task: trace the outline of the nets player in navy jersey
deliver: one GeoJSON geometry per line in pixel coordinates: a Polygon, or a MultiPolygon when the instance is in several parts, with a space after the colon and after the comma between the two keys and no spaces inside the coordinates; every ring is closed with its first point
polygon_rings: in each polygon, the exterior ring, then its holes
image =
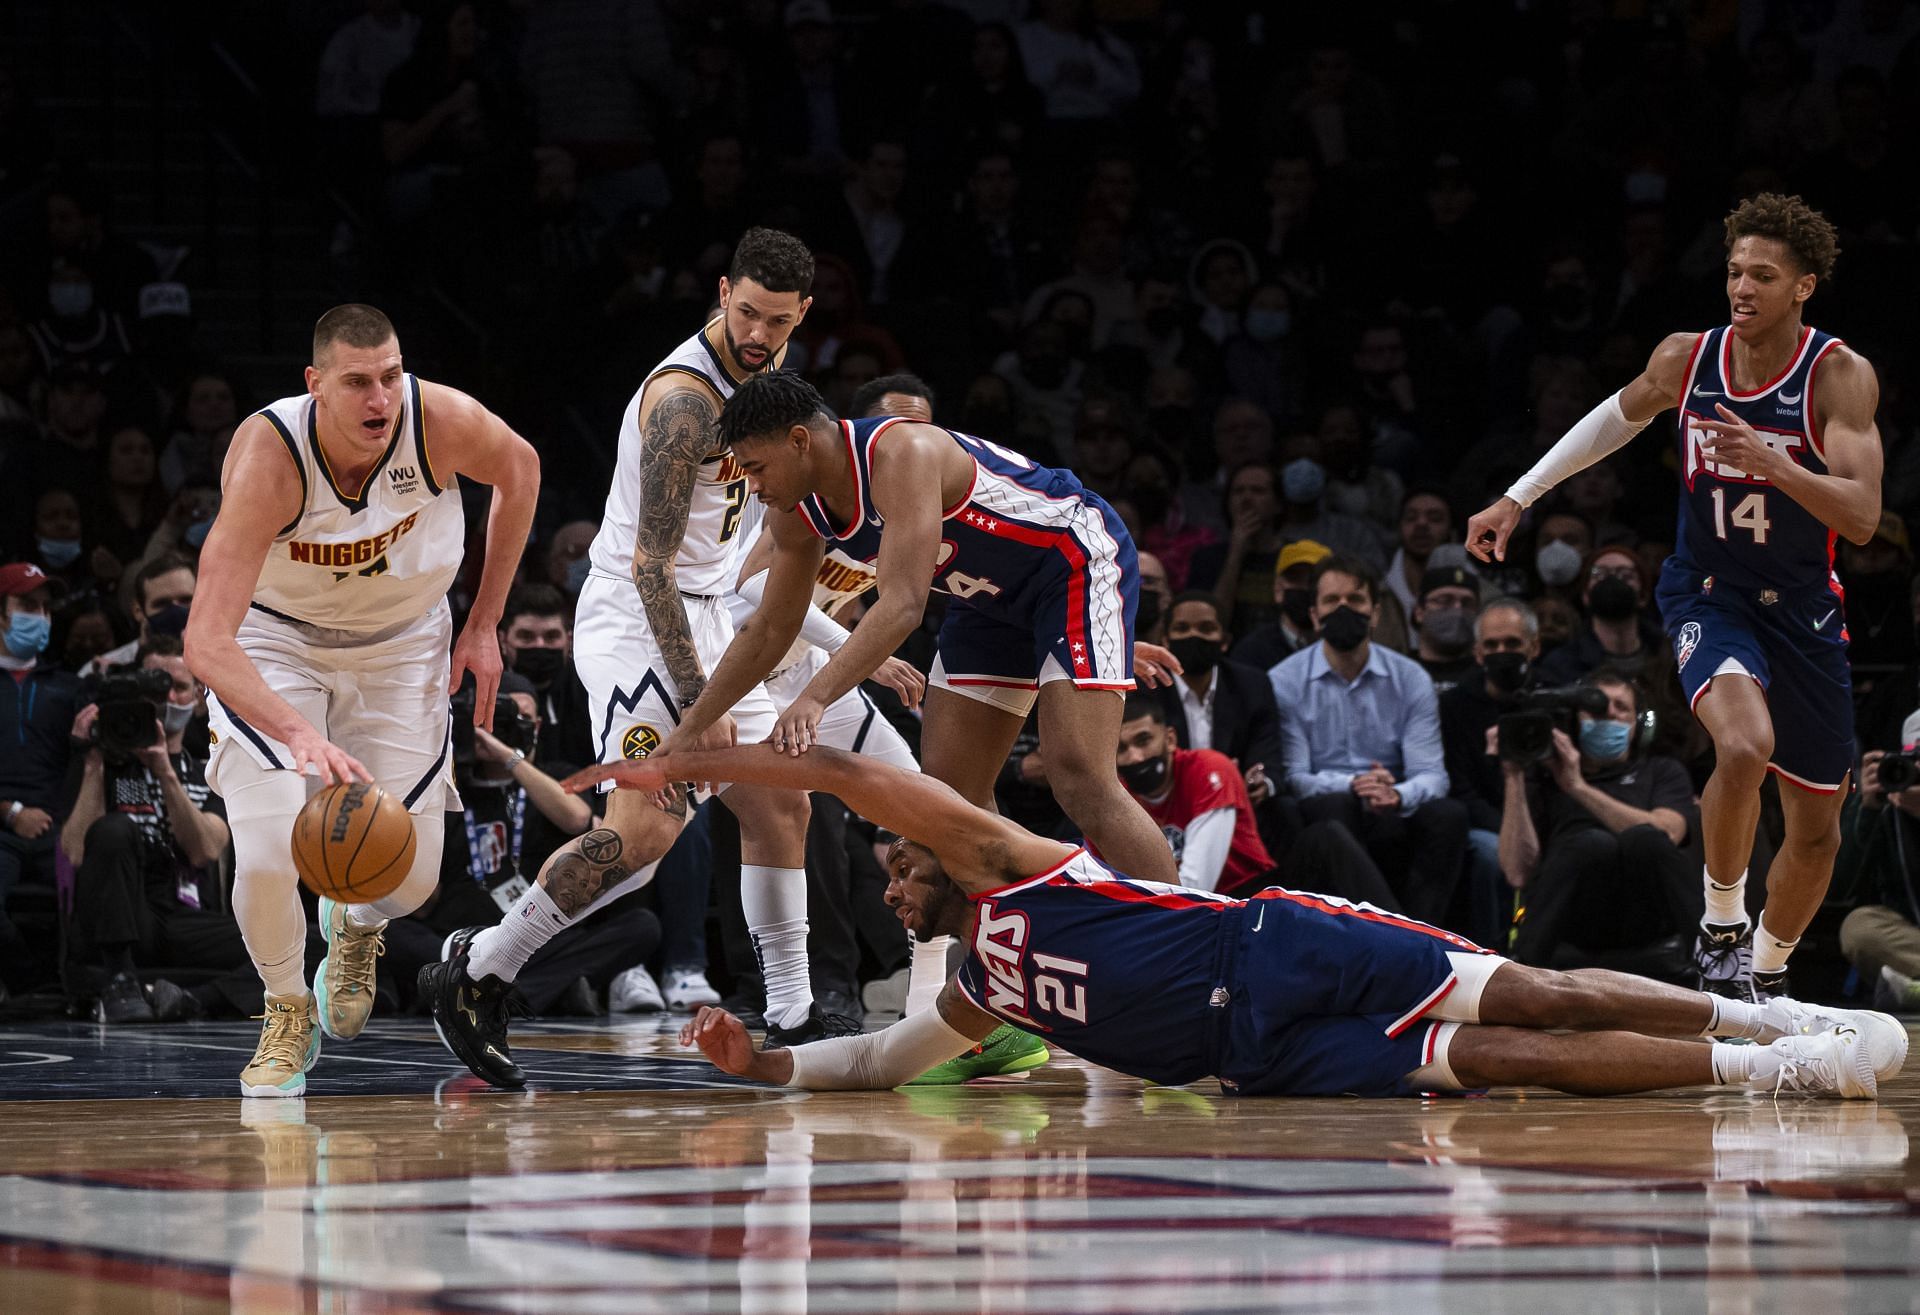
{"type": "Polygon", "coordinates": [[[1879,523],[1882,451],[1875,418],[1879,388],[1871,365],[1835,338],[1803,323],[1803,306],[1832,271],[1838,250],[1833,225],[1799,198],[1767,193],[1744,200],[1726,219],[1728,326],[1666,337],[1642,374],[1573,427],[1505,496],[1469,521],[1467,544],[1482,560],[1501,559],[1523,509],[1563,479],[1625,445],[1659,413],[1678,405],[1680,493],[1675,553],[1666,561],[1656,593],[1689,703],[1715,744],[1716,766],[1702,796],[1706,902],[1695,963],[1703,988],[1753,998],[1784,992],[1788,957],[1823,899],[1840,839],[1839,822],[1853,756],[1853,718],[1841,589],[1832,569],[1835,537],[1865,544],[1879,523]],[[1756,937],[1745,908],[1746,874],[1767,771],[1780,775],[1786,838],[1769,871],[1766,905],[1756,937]]]}
{"type": "MultiPolygon", "coordinates": [[[[721,433],[763,504],[772,554],[761,607],[744,624],[666,748],[687,743],[771,670],[797,635],[823,560],[876,573],[878,597],[846,642],[777,720],[771,743],[794,755],[810,751],[822,712],[895,650],[922,620],[930,589],[950,594],[924,705],[923,768],[983,807],[1029,711],[1036,707],[1049,778],[1063,811],[1116,863],[1156,880],[1178,881],[1165,836],[1122,786],[1112,766],[1125,693],[1134,687],[1136,648],[1132,631],[1139,586],[1136,551],[1116,512],[1066,471],[1042,467],[1001,446],[928,423],[888,417],[835,421],[813,388],[792,372],[769,371],[741,384],[721,414],[721,433]]],[[[1141,669],[1178,670],[1170,654],[1144,644],[1141,669]]]]}
{"type": "Polygon", "coordinates": [[[681,753],[588,769],[566,783],[575,790],[605,779],[654,791],[671,779],[718,779],[826,791],[904,838],[890,848],[887,901],[913,935],[964,935],[970,956],[930,1008],[877,1033],[823,1040],[775,1051],[756,1050],[740,1021],[721,1009],[703,1008],[680,1034],[727,1072],[814,1090],[894,1087],[965,1050],[1009,1022],[1090,1061],[1168,1086],[1215,1076],[1228,1095],[1389,1095],[1533,1084],[1581,1094],[1612,1094],[1708,1084],[1867,1098],[1903,1064],[1906,1030],[1888,1015],[1806,1006],[1781,996],[1761,1004],[1705,994],[1605,970],[1558,972],[1513,964],[1445,931],[1361,904],[1271,887],[1246,900],[1140,880],[969,803],[936,779],[821,746],[797,759],[765,744],[681,753]],[[1759,1046],[1708,1042],[1721,1036],[1759,1041],[1759,1046]]]}

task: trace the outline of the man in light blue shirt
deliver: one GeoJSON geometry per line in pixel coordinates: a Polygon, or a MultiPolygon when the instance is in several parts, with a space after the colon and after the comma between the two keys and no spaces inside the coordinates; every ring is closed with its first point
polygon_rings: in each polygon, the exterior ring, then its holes
{"type": "Polygon", "coordinates": [[[1449,798],[1435,691],[1430,678],[1416,661],[1372,643],[1371,633],[1381,583],[1371,565],[1337,554],[1316,564],[1313,576],[1313,614],[1320,641],[1280,662],[1269,674],[1280,709],[1285,780],[1305,822],[1338,821],[1350,829],[1380,867],[1409,915],[1445,927],[1464,862],[1468,821],[1464,804],[1449,798]]]}

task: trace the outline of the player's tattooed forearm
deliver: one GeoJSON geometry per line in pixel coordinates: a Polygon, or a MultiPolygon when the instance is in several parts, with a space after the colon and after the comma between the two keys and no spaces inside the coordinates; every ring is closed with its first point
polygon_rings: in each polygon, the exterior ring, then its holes
{"type": "Polygon", "coordinates": [[[630,869],[620,861],[623,848],[619,835],[609,828],[596,828],[556,853],[539,880],[560,912],[570,917],[584,910],[626,877],[630,869]]]}
{"type": "Polygon", "coordinates": [[[673,559],[686,533],[693,492],[701,463],[714,451],[717,406],[705,391],[688,388],[667,392],[653,406],[642,429],[641,479],[645,497],[639,510],[633,576],[657,646],[682,700],[692,700],[704,689],[705,679],[673,572],[673,559]]]}

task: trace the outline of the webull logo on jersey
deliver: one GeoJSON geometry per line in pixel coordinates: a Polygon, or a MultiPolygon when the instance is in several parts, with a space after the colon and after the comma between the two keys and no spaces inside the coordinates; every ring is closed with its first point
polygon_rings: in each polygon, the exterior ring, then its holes
{"type": "MultiPolygon", "coordinates": [[[[1690,415],[1686,424],[1685,467],[1684,477],[1688,488],[1692,489],[1696,474],[1702,471],[1722,481],[1763,485],[1769,483],[1764,477],[1750,475],[1736,467],[1709,459],[1704,451],[1717,437],[1714,432],[1696,423],[1690,415]]],[[[1754,432],[1770,449],[1799,464],[1798,452],[1806,445],[1805,437],[1800,433],[1755,428],[1754,432]]]]}
{"type": "Polygon", "coordinates": [[[987,970],[988,1008],[1003,1013],[1029,1017],[1026,980],[1023,967],[1030,930],[1028,916],[1016,909],[1001,913],[991,899],[979,903],[973,950],[987,970]]]}
{"type": "Polygon", "coordinates": [[[408,515],[388,530],[372,536],[350,541],[322,542],[292,541],[288,544],[290,560],[297,563],[333,568],[363,565],[377,558],[415,527],[419,515],[417,511],[408,515]]]}

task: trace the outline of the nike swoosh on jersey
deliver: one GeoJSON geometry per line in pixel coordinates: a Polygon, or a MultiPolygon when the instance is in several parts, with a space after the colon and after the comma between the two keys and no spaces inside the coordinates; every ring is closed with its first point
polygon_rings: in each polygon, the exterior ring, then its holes
{"type": "Polygon", "coordinates": [[[1721,396],[1722,394],[1716,391],[1709,390],[1696,386],[1693,392],[1695,396],[1704,397],[1710,397],[1721,396]]]}
{"type": "Polygon", "coordinates": [[[1264,920],[1265,906],[1263,903],[1258,912],[1253,929],[1256,932],[1260,930],[1264,920]]]}
{"type": "Polygon", "coordinates": [[[1818,621],[1814,623],[1813,628],[1817,631],[1822,630],[1826,623],[1832,619],[1838,610],[1836,609],[1830,611],[1818,621]]]}

